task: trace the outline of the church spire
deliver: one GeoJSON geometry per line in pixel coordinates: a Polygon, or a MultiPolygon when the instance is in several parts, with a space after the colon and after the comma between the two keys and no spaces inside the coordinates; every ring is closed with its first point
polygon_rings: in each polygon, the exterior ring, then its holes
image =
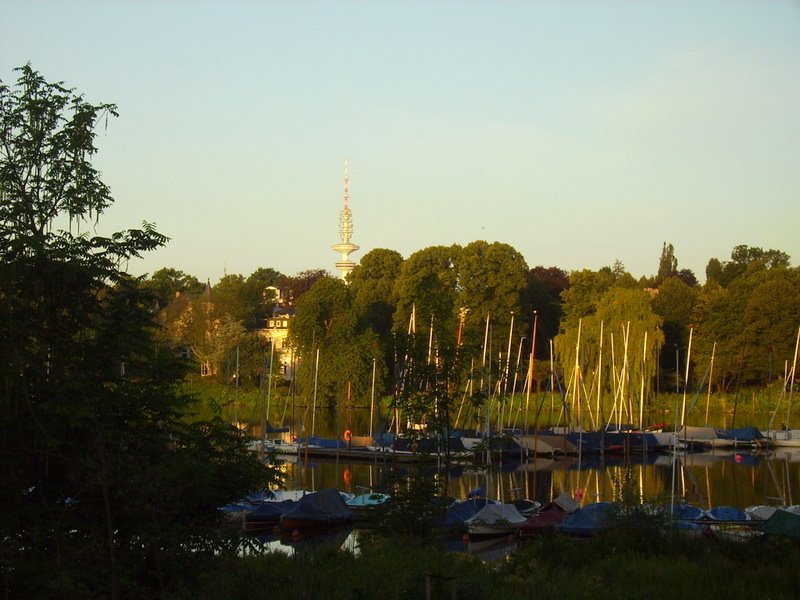
{"type": "Polygon", "coordinates": [[[359,246],[351,242],[353,230],[352,212],[349,205],[350,196],[349,191],[349,176],[348,161],[345,159],[344,180],[344,188],[343,205],[339,219],[339,225],[340,243],[334,245],[332,249],[341,255],[341,260],[336,262],[336,267],[341,273],[342,279],[346,279],[347,274],[350,273],[355,266],[354,262],[350,260],[349,255],[359,249],[359,246]]]}

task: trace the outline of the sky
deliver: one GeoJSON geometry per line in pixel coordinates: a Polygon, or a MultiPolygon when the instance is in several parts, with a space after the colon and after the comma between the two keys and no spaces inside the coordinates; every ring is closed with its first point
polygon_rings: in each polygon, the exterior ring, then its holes
{"type": "Polygon", "coordinates": [[[147,220],[172,239],[167,246],[127,265],[137,276],[169,266],[213,283],[226,273],[248,275],[261,266],[292,275],[307,269],[334,270],[346,159],[349,167],[356,263],[369,250],[389,247],[405,257],[428,246],[500,241],[516,248],[531,266],[555,266],[565,270],[598,269],[620,261],[634,277],[656,274],[663,242],[673,244],[679,268],[692,269],[702,283],[709,258],[729,259],[733,246],[744,244],[788,252],[793,266],[800,264],[800,2],[796,1],[439,1],[150,1],[0,0],[0,80],[9,85],[17,79],[13,69],[28,62],[49,81],[62,81],[92,102],[116,102],[120,116],[98,131],[96,164],[116,200],[97,226],[98,234],[135,227],[147,220]]]}

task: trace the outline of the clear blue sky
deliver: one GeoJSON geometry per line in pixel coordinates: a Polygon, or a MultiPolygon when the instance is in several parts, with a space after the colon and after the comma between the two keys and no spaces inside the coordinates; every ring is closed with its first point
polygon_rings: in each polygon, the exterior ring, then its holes
{"type": "Polygon", "coordinates": [[[634,276],[655,274],[663,241],[673,243],[680,268],[692,268],[702,282],[708,258],[727,259],[737,243],[786,251],[800,265],[800,3],[794,1],[544,2],[160,2],[0,0],[0,79],[11,84],[14,68],[28,61],[49,80],[62,80],[91,100],[117,102],[120,114],[99,137],[98,164],[117,201],[101,224],[103,233],[151,221],[172,240],[167,247],[128,267],[137,275],[169,265],[213,283],[225,272],[247,275],[260,266],[291,274],[313,267],[334,270],[344,160],[349,159],[356,261],[372,248],[392,248],[406,256],[427,246],[484,240],[507,242],[521,252],[530,265],[596,269],[620,259],[634,276]]]}

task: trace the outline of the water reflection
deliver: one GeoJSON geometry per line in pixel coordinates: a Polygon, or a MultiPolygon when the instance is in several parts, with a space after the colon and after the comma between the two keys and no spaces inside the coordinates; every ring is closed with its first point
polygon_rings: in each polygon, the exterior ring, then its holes
{"type": "Polygon", "coordinates": [[[447,494],[456,498],[465,498],[469,490],[483,486],[487,495],[505,501],[524,497],[545,504],[561,493],[567,493],[583,504],[600,501],[643,503],[647,502],[666,503],[683,499],[702,508],[725,505],[743,508],[754,505],[794,505],[800,493],[800,452],[746,453],[715,451],[675,455],[657,454],[624,457],[594,456],[570,457],[537,457],[522,461],[504,461],[486,465],[468,464],[407,464],[378,459],[368,463],[339,458],[303,460],[303,456],[281,456],[286,488],[312,490],[334,487],[357,495],[367,490],[385,491],[394,478],[415,474],[435,478],[446,486],[447,494]]]}

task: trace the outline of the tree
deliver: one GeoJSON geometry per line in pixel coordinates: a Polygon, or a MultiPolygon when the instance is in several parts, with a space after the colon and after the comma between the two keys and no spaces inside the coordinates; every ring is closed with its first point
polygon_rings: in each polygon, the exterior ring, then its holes
{"type": "MultiPolygon", "coordinates": [[[[473,323],[482,323],[488,314],[498,331],[509,327],[512,314],[516,315],[516,323],[517,331],[524,331],[521,325],[528,322],[528,315],[522,315],[522,301],[528,267],[522,255],[510,245],[498,242],[490,243],[483,241],[476,241],[465,246],[458,252],[456,260],[458,295],[456,301],[458,308],[466,308],[472,317],[473,323]]],[[[479,326],[468,329],[476,340],[483,341],[483,328],[479,326]]]]}
{"type": "MultiPolygon", "coordinates": [[[[397,251],[385,249],[374,249],[366,254],[349,275],[349,285],[353,299],[353,306],[359,321],[358,329],[362,332],[370,331],[376,335],[384,358],[379,362],[382,372],[395,373],[395,347],[392,329],[396,307],[393,291],[404,259],[397,251]]],[[[379,390],[389,394],[394,384],[393,377],[381,378],[384,384],[379,390]]]]}
{"type": "Polygon", "coordinates": [[[164,308],[180,294],[187,294],[192,297],[196,297],[204,290],[205,286],[194,276],[185,274],[184,272],[173,268],[163,268],[154,272],[149,279],[144,279],[142,283],[143,288],[156,297],[158,309],[164,308]]]}
{"type": "Polygon", "coordinates": [[[611,270],[607,268],[599,271],[584,270],[572,272],[569,277],[569,287],[562,292],[565,319],[572,323],[577,324],[577,320],[595,313],[597,300],[614,285],[615,277],[611,270]]]}
{"type": "Polygon", "coordinates": [[[259,268],[246,279],[241,294],[241,298],[245,308],[244,313],[244,323],[248,330],[263,326],[264,320],[271,315],[272,311],[279,299],[278,295],[268,288],[279,289],[286,276],[271,268],[259,268]]]}
{"type": "Polygon", "coordinates": [[[545,268],[539,265],[530,270],[527,276],[528,281],[525,296],[526,313],[531,314],[535,309],[539,316],[537,327],[537,342],[536,357],[546,357],[548,353],[549,340],[553,339],[558,333],[561,320],[563,313],[561,295],[569,286],[569,278],[566,272],[556,267],[545,268]]]}
{"type": "Polygon", "coordinates": [[[707,279],[713,279],[725,288],[736,279],[744,275],[746,271],[780,268],[788,268],[790,257],[784,252],[772,249],[766,251],[761,248],[744,245],[737,245],[731,252],[731,260],[722,262],[715,258],[710,259],[706,268],[707,279]]]}
{"type": "Polygon", "coordinates": [[[457,274],[455,266],[457,253],[461,250],[459,246],[434,246],[417,251],[404,261],[394,287],[394,294],[397,308],[395,313],[394,326],[395,331],[402,332],[408,330],[410,320],[413,312],[416,318],[416,329],[419,334],[427,336],[432,318],[439,339],[444,340],[450,336],[454,339],[457,308],[457,274]]]}
{"type": "Polygon", "coordinates": [[[150,225],[105,236],[88,234],[112,201],[111,194],[93,167],[95,129],[100,119],[117,114],[113,104],[92,104],[59,83],[50,83],[26,64],[13,88],[0,83],[0,297],[0,387],[0,469],[2,473],[0,535],[0,578],[7,595],[23,597],[119,597],[123,582],[129,596],[166,595],[183,570],[190,579],[215,553],[225,552],[226,544],[217,533],[215,507],[255,485],[268,482],[273,474],[246,453],[239,432],[218,421],[184,421],[192,401],[175,390],[181,372],[170,353],[156,343],[151,310],[153,298],[119,268],[131,258],[160,246],[167,240],[150,225]]]}
{"type": "Polygon", "coordinates": [[[665,241],[663,244],[658,271],[656,278],[656,284],[658,285],[670,277],[675,276],[678,271],[678,261],[674,254],[674,248],[672,244],[667,244],[665,241]]]}
{"type": "Polygon", "coordinates": [[[365,398],[370,394],[372,359],[381,357],[380,347],[373,333],[360,334],[357,327],[357,319],[352,307],[352,300],[349,288],[342,280],[328,277],[319,280],[296,304],[296,313],[290,324],[289,335],[300,359],[298,378],[309,404],[316,388],[318,406],[334,407],[346,397],[349,383],[351,397],[365,398]],[[317,365],[317,351],[319,351],[319,360],[317,365]]]}
{"type": "Polygon", "coordinates": [[[798,326],[800,326],[800,269],[775,269],[770,271],[768,276],[754,288],[747,301],[744,314],[745,328],[744,337],[746,342],[751,349],[749,365],[752,371],[750,376],[754,382],[765,381],[768,385],[776,376],[782,380],[784,373],[784,365],[791,365],[798,326]]]}
{"type": "Polygon", "coordinates": [[[782,375],[785,360],[791,361],[800,315],[800,276],[797,269],[778,268],[768,270],[758,269],[748,271],[725,288],[712,281],[705,285],[699,297],[694,319],[698,324],[696,351],[698,369],[707,370],[715,341],[714,384],[723,389],[749,384],[762,384],[782,375]]]}
{"type": "Polygon", "coordinates": [[[719,284],[723,283],[724,271],[722,263],[718,258],[711,258],[708,262],[705,271],[707,281],[714,281],[719,284]]]}
{"type": "Polygon", "coordinates": [[[244,323],[248,315],[248,308],[245,304],[244,300],[245,290],[245,278],[239,274],[225,274],[211,289],[211,296],[216,318],[220,319],[225,316],[240,322],[244,323]]]}
{"type": "MultiPolygon", "coordinates": [[[[598,425],[595,400],[586,396],[588,389],[595,395],[599,385],[601,399],[612,395],[618,408],[617,419],[624,418],[632,422],[638,422],[639,409],[646,408],[641,404],[643,391],[645,404],[651,392],[653,379],[656,372],[656,358],[663,344],[662,321],[652,310],[648,293],[643,290],[615,286],[602,293],[593,305],[593,310],[580,318],[580,322],[566,321],[562,332],[553,342],[570,388],[570,400],[576,412],[582,410],[592,416],[593,427],[598,425]]],[[[583,273],[582,278],[589,274],[583,273]]]]}
{"type": "Polygon", "coordinates": [[[368,252],[350,274],[349,283],[353,297],[354,307],[364,324],[384,338],[390,334],[395,306],[393,291],[395,283],[399,275],[403,259],[399,253],[393,250],[379,248],[368,252]]]}
{"type": "Polygon", "coordinates": [[[677,272],[676,277],[688,286],[691,287],[698,287],[699,283],[694,273],[691,269],[682,269],[677,272]]]}
{"type": "MultiPolygon", "coordinates": [[[[662,282],[652,301],[653,311],[663,319],[664,344],[666,348],[687,348],[689,333],[695,302],[698,294],[696,290],[688,286],[678,276],[673,276],[662,282]]],[[[660,360],[662,372],[676,368],[675,360],[671,353],[662,353],[660,360]]]]}
{"type": "Polygon", "coordinates": [[[288,276],[284,278],[282,285],[286,290],[288,302],[296,302],[319,280],[325,278],[330,278],[330,274],[325,269],[312,269],[302,271],[293,276],[288,276]]]}

